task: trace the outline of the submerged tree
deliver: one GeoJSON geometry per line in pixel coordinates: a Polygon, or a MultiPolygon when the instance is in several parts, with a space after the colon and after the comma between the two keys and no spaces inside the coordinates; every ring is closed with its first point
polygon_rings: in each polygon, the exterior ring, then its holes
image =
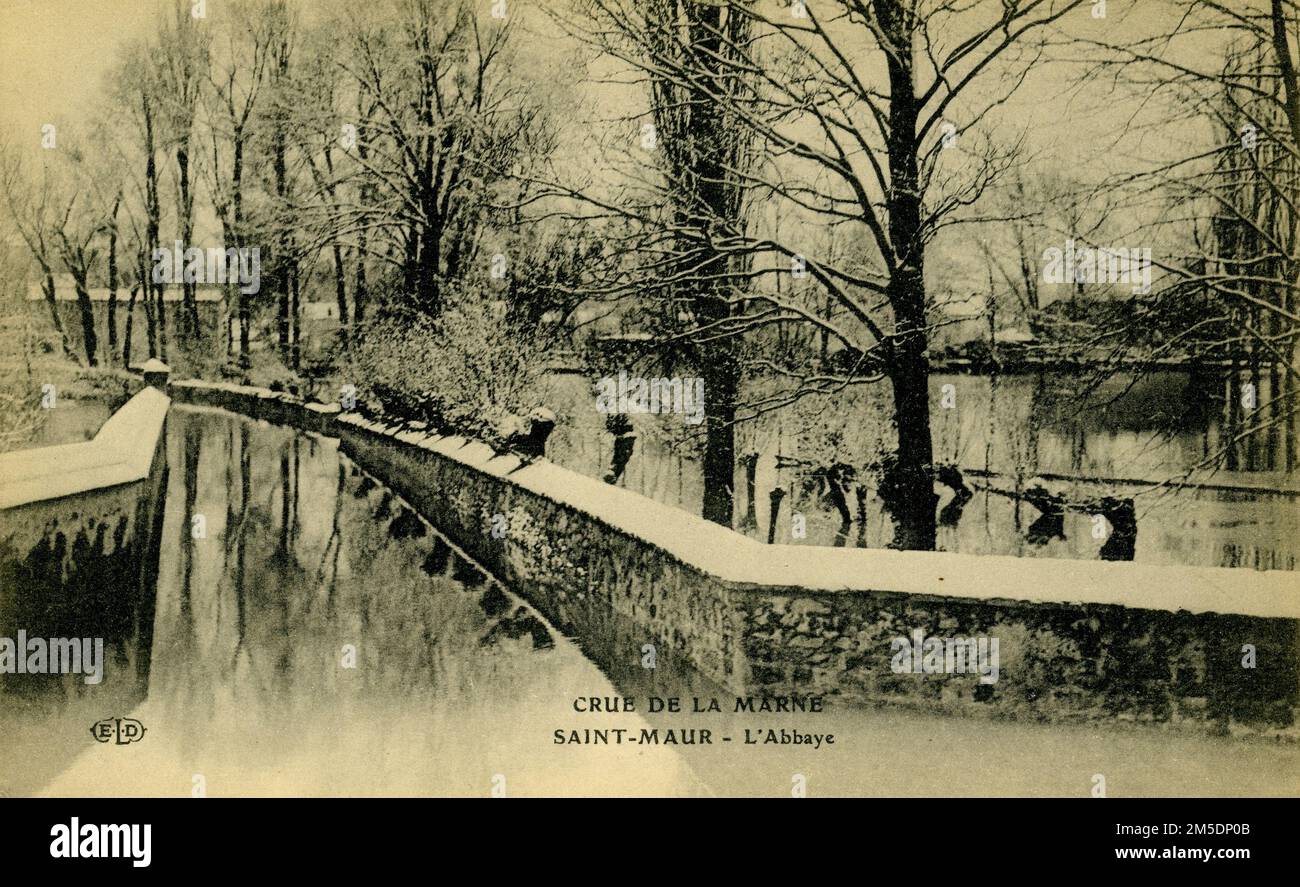
{"type": "MultiPolygon", "coordinates": [[[[737,122],[730,103],[746,89],[733,66],[749,38],[751,19],[721,5],[682,0],[656,0],[646,5],[639,32],[626,30],[622,37],[643,43],[636,49],[650,73],[651,110],[666,203],[666,233],[656,225],[649,226],[644,247],[667,250],[666,258],[654,263],[666,271],[658,296],[668,308],[660,319],[667,332],[684,337],[688,361],[701,373],[706,392],[703,461],[703,518],[731,527],[734,513],[735,423],[741,376],[740,344],[737,337],[714,334],[740,312],[737,300],[745,290],[746,257],[713,249],[714,239],[742,237],[745,231],[746,174],[752,161],[751,133],[737,122]],[[682,80],[671,75],[674,68],[696,71],[698,80],[682,80]]],[[[631,19],[615,18],[623,27],[634,24],[631,19]]]]}

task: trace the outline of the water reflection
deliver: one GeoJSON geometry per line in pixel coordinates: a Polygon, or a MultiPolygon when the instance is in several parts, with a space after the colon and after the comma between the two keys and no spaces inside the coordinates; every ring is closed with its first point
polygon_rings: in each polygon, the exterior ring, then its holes
{"type": "Polygon", "coordinates": [[[647,754],[631,767],[608,775],[610,750],[567,762],[549,741],[551,729],[570,726],[565,697],[614,691],[608,679],[572,642],[556,635],[529,605],[464,557],[394,494],[365,475],[337,450],[337,442],[210,411],[174,408],[168,425],[173,474],[167,496],[152,678],[147,702],[135,714],[149,729],[148,739],[109,758],[97,748],[51,786],[53,794],[79,787],[91,793],[189,794],[197,773],[209,794],[487,794],[500,773],[516,793],[565,793],[573,786],[603,781],[599,791],[679,794],[700,790],[694,777],[668,752],[647,754]]]}
{"type": "MultiPolygon", "coordinates": [[[[1295,494],[1271,494],[1266,488],[1295,489],[1294,457],[1280,429],[1243,435],[1226,431],[1244,420],[1227,398],[1247,377],[1164,371],[1139,377],[1110,377],[1092,388],[1078,374],[1054,373],[1009,376],[935,375],[931,377],[932,425],[936,461],[961,470],[939,478],[938,548],[948,551],[1040,557],[1133,560],[1150,563],[1294,570],[1300,551],[1300,511],[1295,494]],[[1265,488],[1255,492],[1117,483],[1109,481],[1163,481],[1215,462],[1223,466],[1213,478],[1224,485],[1247,484],[1265,488]],[[1038,475],[1051,476],[1063,508],[1038,509],[1026,495],[1038,475]],[[1106,518],[1104,532],[1097,532],[1096,515],[1106,518]]],[[[869,467],[889,457],[888,403],[879,385],[842,392],[833,408],[813,399],[738,427],[736,482],[736,529],[756,538],[780,544],[886,547],[894,540],[894,521],[876,491],[869,467]]],[[[703,496],[697,441],[678,416],[631,415],[629,429],[613,435],[598,412],[586,377],[567,375],[551,379],[548,403],[562,416],[547,451],[553,460],[588,475],[609,478],[613,464],[620,485],[699,515],[703,496]]],[[[1256,402],[1271,404],[1266,377],[1256,402]]]]}

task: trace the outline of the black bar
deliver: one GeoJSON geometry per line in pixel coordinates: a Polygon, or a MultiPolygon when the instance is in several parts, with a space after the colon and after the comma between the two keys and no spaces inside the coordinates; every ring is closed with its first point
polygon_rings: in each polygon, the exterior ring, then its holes
{"type": "Polygon", "coordinates": [[[957,870],[1002,874],[1021,871],[1053,877],[1106,867],[1183,875],[1193,868],[1218,875],[1261,864],[1277,867],[1293,859],[1295,805],[1282,800],[1138,800],[880,799],[809,807],[790,801],[721,812],[699,804],[670,806],[654,800],[617,800],[603,806],[566,804],[563,811],[545,809],[547,802],[507,803],[485,797],[476,803],[414,799],[106,799],[10,800],[0,805],[6,862],[75,876],[116,870],[121,874],[319,872],[333,876],[393,873],[418,862],[431,879],[451,878],[461,862],[552,867],[561,878],[581,872],[600,878],[671,877],[699,853],[729,865],[763,871],[766,861],[800,859],[810,880],[850,862],[856,871],[882,876],[897,865],[920,865],[929,876],[957,870]],[[149,824],[149,866],[133,866],[129,849],[116,859],[54,858],[51,851],[61,827],[70,828],[74,816],[84,836],[87,824],[149,824]]]}

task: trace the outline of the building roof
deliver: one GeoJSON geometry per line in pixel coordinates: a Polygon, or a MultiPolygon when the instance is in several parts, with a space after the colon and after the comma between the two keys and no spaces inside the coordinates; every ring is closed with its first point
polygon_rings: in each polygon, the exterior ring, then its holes
{"type": "MultiPolygon", "coordinates": [[[[194,298],[199,302],[222,302],[225,297],[225,291],[220,287],[197,285],[194,298]]],[[[56,301],[76,301],[77,297],[74,285],[70,280],[66,281],[56,279],[56,301]]],[[[164,302],[181,302],[183,298],[183,287],[178,284],[162,284],[164,302]]],[[[90,287],[87,291],[92,302],[108,302],[111,293],[107,287],[90,287]]],[[[46,299],[41,285],[38,281],[28,287],[27,301],[40,301],[46,299]]],[[[118,286],[117,296],[119,303],[125,303],[130,299],[130,286],[118,286]]]]}

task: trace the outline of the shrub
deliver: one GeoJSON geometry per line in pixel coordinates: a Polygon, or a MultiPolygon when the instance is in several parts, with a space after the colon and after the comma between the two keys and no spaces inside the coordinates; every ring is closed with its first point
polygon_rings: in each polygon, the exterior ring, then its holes
{"type": "Polygon", "coordinates": [[[519,416],[527,414],[538,402],[543,348],[534,329],[500,311],[497,302],[480,292],[459,292],[437,318],[418,313],[395,315],[372,323],[358,339],[351,355],[351,374],[363,406],[396,417],[427,422],[436,431],[475,437],[500,445],[519,416]]]}

